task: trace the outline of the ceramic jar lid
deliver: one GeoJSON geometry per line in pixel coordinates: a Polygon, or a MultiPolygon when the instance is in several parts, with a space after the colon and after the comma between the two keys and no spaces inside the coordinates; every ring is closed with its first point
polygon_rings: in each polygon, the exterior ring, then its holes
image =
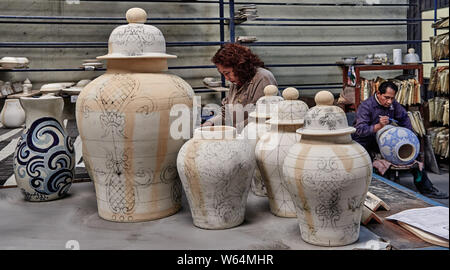
{"type": "Polygon", "coordinates": [[[126,18],[129,24],[116,27],[112,32],[109,38],[108,45],[108,54],[106,55],[97,57],[97,59],[115,59],[138,58],[176,58],[175,55],[166,54],[166,44],[165,39],[161,31],[157,28],[153,26],[144,24],[147,19],[147,13],[142,8],[130,8],[126,14],[126,18]]]}
{"type": "Polygon", "coordinates": [[[353,133],[357,129],[348,126],[346,115],[342,109],[336,106],[333,106],[334,98],[332,93],[328,91],[320,91],[315,96],[316,105],[307,111],[305,118],[304,127],[297,130],[297,133],[307,135],[327,136],[332,135],[340,135],[353,133]]]}
{"type": "Polygon", "coordinates": [[[274,111],[276,110],[276,106],[273,106],[284,99],[280,96],[277,96],[278,90],[277,86],[273,85],[269,85],[264,88],[264,92],[265,96],[259,98],[257,102],[256,103],[256,110],[250,113],[249,115],[250,117],[259,118],[269,118],[274,111]]]}
{"type": "Polygon", "coordinates": [[[287,87],[283,92],[284,100],[278,103],[278,108],[277,113],[273,115],[271,119],[266,122],[270,124],[287,125],[296,125],[304,123],[304,118],[308,110],[308,107],[306,103],[298,99],[299,93],[297,89],[292,87],[287,87]]]}

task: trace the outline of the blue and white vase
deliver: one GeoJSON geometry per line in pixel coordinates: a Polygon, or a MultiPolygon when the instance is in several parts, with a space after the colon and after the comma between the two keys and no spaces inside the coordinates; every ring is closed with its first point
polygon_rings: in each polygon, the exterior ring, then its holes
{"type": "Polygon", "coordinates": [[[395,165],[404,165],[411,164],[417,157],[419,153],[420,149],[420,143],[416,135],[410,130],[406,128],[393,126],[391,125],[387,125],[379,130],[376,135],[376,139],[380,150],[380,152],[384,159],[395,165]]]}
{"type": "Polygon", "coordinates": [[[26,129],[19,140],[15,151],[13,164],[15,177],[17,184],[27,201],[48,201],[58,199],[64,197],[68,192],[71,186],[74,177],[75,157],[75,153],[72,140],[67,134],[60,120],[63,107],[63,101],[61,97],[45,97],[41,98],[21,98],[21,102],[27,114],[26,129]]]}

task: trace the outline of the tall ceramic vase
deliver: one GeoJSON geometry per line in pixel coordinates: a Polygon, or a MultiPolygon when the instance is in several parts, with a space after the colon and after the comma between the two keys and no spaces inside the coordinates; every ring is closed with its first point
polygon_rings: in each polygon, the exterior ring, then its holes
{"type": "Polygon", "coordinates": [[[72,140],[67,134],[62,124],[61,117],[64,105],[62,97],[48,96],[44,96],[39,98],[33,98],[21,97],[20,101],[26,113],[26,128],[20,138],[15,151],[13,164],[15,177],[18,186],[28,201],[48,201],[58,199],[66,196],[74,178],[75,154],[72,140]]]}
{"type": "Polygon", "coordinates": [[[379,130],[376,135],[376,139],[380,150],[380,152],[384,159],[394,164],[399,165],[404,165],[412,163],[417,157],[419,153],[420,149],[420,143],[417,137],[414,132],[406,128],[402,127],[398,127],[390,125],[386,125],[386,126],[379,130]]]}
{"type": "MultiPolygon", "coordinates": [[[[270,125],[265,122],[271,117],[271,113],[276,110],[276,104],[284,99],[280,96],[277,96],[278,92],[277,86],[273,85],[269,85],[264,88],[265,96],[261,97],[257,102],[255,111],[249,113],[249,119],[248,123],[242,131],[241,135],[248,139],[252,147],[252,152],[254,152],[257,143],[261,137],[269,131],[270,125]]],[[[260,170],[256,167],[252,181],[251,189],[254,194],[258,196],[267,196],[267,192],[264,181],[263,181],[260,170]]]]}
{"type": "Polygon", "coordinates": [[[24,124],[25,120],[25,112],[22,107],[20,103],[19,99],[6,99],[2,110],[0,114],[0,120],[4,127],[9,128],[18,128],[22,126],[24,124]]]}
{"type": "Polygon", "coordinates": [[[372,176],[372,164],[369,155],[361,145],[352,140],[350,135],[356,129],[347,126],[347,120],[344,112],[339,108],[333,105],[333,95],[327,91],[321,91],[315,96],[316,106],[310,109],[306,115],[304,127],[297,131],[301,136],[300,142],[291,147],[285,159],[283,167],[284,180],[296,207],[301,236],[304,241],[318,246],[339,246],[351,244],[358,240],[360,229],[360,223],[363,206],[372,176]]]}
{"type": "Polygon", "coordinates": [[[304,117],[309,107],[303,101],[298,100],[299,94],[297,89],[290,87],[283,91],[284,101],[278,102],[278,109],[277,113],[273,115],[271,119],[267,121],[271,126],[270,131],[262,136],[258,142],[255,150],[255,154],[258,168],[266,187],[269,201],[270,210],[274,215],[282,217],[296,217],[296,211],[290,195],[282,179],[282,175],[283,163],[289,149],[300,140],[300,134],[295,133],[297,129],[303,126],[304,117]]]}
{"type": "MultiPolygon", "coordinates": [[[[109,54],[98,58],[107,60],[107,71],[84,87],[76,101],[76,116],[78,128],[83,145],[83,157],[88,166],[89,174],[93,179],[95,186],[99,216],[107,220],[119,222],[135,222],[159,219],[176,213],[181,207],[182,186],[177,173],[176,162],[178,151],[189,136],[185,137],[172,133],[172,126],[180,122],[180,116],[171,114],[171,110],[174,105],[187,109],[188,113],[192,111],[193,97],[193,89],[183,80],[177,76],[167,73],[167,59],[177,56],[166,54],[165,40],[160,30],[153,26],[144,24],[148,18],[146,12],[138,7],[127,11],[126,17],[129,24],[114,28],[109,40],[109,54]]],[[[189,123],[189,115],[181,122],[189,123]]]]}
{"type": "Polygon", "coordinates": [[[202,127],[195,130],[193,138],[184,144],[178,155],[177,162],[177,167],[189,204],[195,226],[206,229],[226,229],[240,225],[244,219],[248,194],[255,165],[254,155],[251,151],[251,147],[246,140],[236,136],[236,128],[228,126],[202,127]]]}

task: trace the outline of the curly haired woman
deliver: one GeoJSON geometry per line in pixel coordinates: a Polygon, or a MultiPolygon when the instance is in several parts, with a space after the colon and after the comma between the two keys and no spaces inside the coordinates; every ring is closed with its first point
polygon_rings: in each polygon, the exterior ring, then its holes
{"type": "Polygon", "coordinates": [[[277,85],[276,80],[271,72],[264,67],[264,62],[260,60],[258,56],[252,53],[250,49],[238,44],[230,43],[219,49],[213,57],[212,61],[216,66],[218,70],[231,84],[227,96],[222,100],[221,113],[206,121],[202,126],[206,126],[227,124],[225,119],[233,119],[232,125],[240,132],[247,123],[248,115],[248,111],[240,109],[250,104],[255,105],[257,100],[264,95],[264,88],[268,85],[277,85]],[[243,106],[232,106],[239,104],[243,106]],[[235,116],[241,114],[239,118],[235,116]],[[233,115],[229,115],[232,111],[233,115]]]}

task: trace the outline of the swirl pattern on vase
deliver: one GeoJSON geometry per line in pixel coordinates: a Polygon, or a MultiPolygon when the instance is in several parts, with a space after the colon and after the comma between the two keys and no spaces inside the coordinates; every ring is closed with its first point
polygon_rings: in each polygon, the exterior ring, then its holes
{"type": "Polygon", "coordinates": [[[75,154],[72,139],[66,135],[64,130],[60,123],[55,119],[50,117],[43,117],[34,121],[27,132],[23,134],[19,140],[14,157],[14,169],[17,182],[27,200],[49,200],[51,196],[62,197],[66,195],[72,183],[74,175],[74,158],[75,154]]]}

